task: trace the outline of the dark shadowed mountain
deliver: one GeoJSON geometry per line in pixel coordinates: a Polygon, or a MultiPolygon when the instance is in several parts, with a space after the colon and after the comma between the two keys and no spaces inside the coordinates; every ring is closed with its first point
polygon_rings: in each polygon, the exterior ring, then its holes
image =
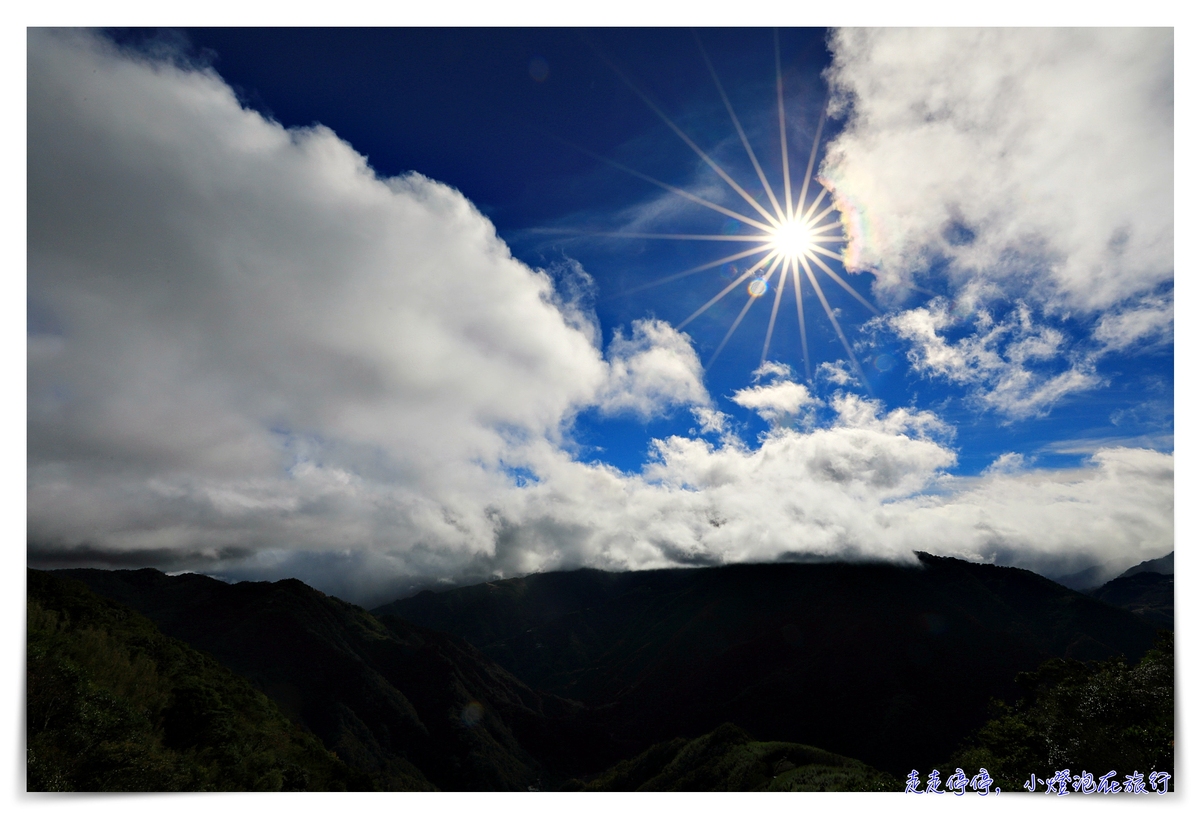
{"type": "Polygon", "coordinates": [[[1171,784],[1154,786],[1155,778],[1175,775],[1174,632],[1164,629],[1159,632],[1154,646],[1136,664],[1114,657],[1096,663],[1057,658],[1049,660],[1033,672],[1018,675],[1021,694],[1013,703],[994,702],[990,720],[968,739],[950,762],[937,765],[941,770],[986,768],[1005,792],[1020,792],[1030,775],[1045,770],[1042,787],[1051,779],[1051,771],[1072,770],[1079,778],[1072,781],[1082,785],[1085,770],[1097,779],[1110,769],[1118,782],[1136,770],[1146,779],[1146,789],[1164,792],[1171,784]]]}
{"type": "Polygon", "coordinates": [[[710,733],[692,740],[678,739],[657,744],[635,757],[624,761],[586,782],[576,780],[568,782],[562,789],[592,791],[773,791],[900,792],[904,787],[900,780],[877,771],[860,762],[808,746],[784,742],[757,742],[735,725],[725,723],[710,733]]]}
{"type": "Polygon", "coordinates": [[[762,741],[784,741],[816,746],[900,775],[948,756],[963,736],[986,721],[988,699],[1015,696],[1014,677],[1055,656],[1092,661],[1121,653],[1136,661],[1154,642],[1153,624],[1027,571],[920,555],[920,565],[862,564],[769,564],[611,574],[592,570],[541,574],[436,593],[425,592],[375,610],[463,637],[531,686],[597,706],[628,758],[654,743],[707,733],[729,721],[762,741]]]}
{"type": "Polygon", "coordinates": [[[163,635],[151,621],[125,606],[92,593],[82,582],[31,569],[27,573],[27,788],[31,791],[151,791],[338,790],[371,788],[370,779],[345,765],[314,736],[287,719],[271,701],[247,681],[181,641],[163,635]]]}
{"type": "Polygon", "coordinates": [[[1094,565],[1070,574],[1049,576],[1053,581],[1073,590],[1084,592],[1096,588],[1118,575],[1124,565],[1129,564],[1121,560],[1115,560],[1102,564],[1094,565]]]}
{"type": "Polygon", "coordinates": [[[1120,577],[1128,577],[1136,574],[1149,572],[1167,575],[1173,575],[1174,571],[1173,551],[1164,556],[1156,559],[1144,561],[1130,568],[1120,575],[1120,577]]]}
{"type": "Polygon", "coordinates": [[[582,770],[600,769],[616,760],[603,734],[587,724],[581,704],[537,693],[461,639],[392,618],[386,624],[360,608],[325,595],[296,580],[231,585],[199,575],[168,576],[156,570],[118,571],[70,569],[53,573],[79,579],[99,594],[127,604],[149,618],[165,633],[205,651],[264,690],[291,717],[310,729],[347,764],[368,774],[376,787],[388,789],[525,789],[545,777],[558,780],[582,770]]]}
{"type": "Polygon", "coordinates": [[[1174,575],[1146,571],[1142,571],[1114,579],[1099,588],[1089,591],[1090,595],[1111,605],[1133,612],[1159,627],[1174,629],[1174,575]]]}
{"type": "Polygon", "coordinates": [[[1173,574],[1173,551],[1163,557],[1143,562],[1122,571],[1122,566],[1129,564],[1122,559],[1111,560],[1103,564],[1094,565],[1071,574],[1049,576],[1052,580],[1066,587],[1086,593],[1099,587],[1112,579],[1149,571],[1165,574],[1173,574]]]}

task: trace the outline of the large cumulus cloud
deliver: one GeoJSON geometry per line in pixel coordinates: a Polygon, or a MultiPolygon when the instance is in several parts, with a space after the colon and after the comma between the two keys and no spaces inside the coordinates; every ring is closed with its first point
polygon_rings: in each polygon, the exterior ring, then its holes
{"type": "MultiPolygon", "coordinates": [[[[353,149],[323,127],[288,131],[242,106],[214,73],[126,56],[90,34],[31,32],[29,80],[29,367],[30,539],[46,544],[102,539],[111,547],[262,545],[265,541],[307,546],[430,538],[440,547],[472,550],[491,542],[476,499],[511,482],[506,470],[522,466],[529,440],[558,440],[564,423],[614,377],[584,328],[565,310],[548,277],[514,260],[487,220],[456,191],[415,174],[382,181],[353,149]]],[[[680,340],[667,328],[643,343],[640,353],[668,372],[680,340]]],[[[652,413],[659,396],[678,397],[668,374],[625,402],[652,413]]],[[[707,402],[692,383],[684,396],[707,402]]]]}
{"type": "MultiPolygon", "coordinates": [[[[90,33],[31,31],[29,38],[28,533],[33,564],[156,565],[236,577],[297,577],[363,602],[385,598],[408,582],[448,581],[584,565],[625,569],[816,555],[909,559],[914,548],[1049,567],[1121,554],[1134,561],[1170,550],[1171,456],[1128,449],[1111,449],[1077,471],[1063,474],[1005,467],[973,480],[951,477],[953,433],[931,412],[889,408],[840,391],[819,396],[779,367],[734,400],[772,420],[772,430],[751,446],[734,434],[708,394],[689,338],[652,319],[615,331],[606,350],[580,294],[588,283],[581,269],[557,278],[514,260],[487,220],[458,191],[416,174],[381,180],[352,148],[322,126],[289,131],[242,106],[213,72],[122,52],[90,33]],[[573,457],[572,419],[585,409],[646,419],[689,410],[719,442],[684,436],[657,441],[645,469],[633,474],[573,457]]],[[[1147,336],[1143,325],[1170,303],[1143,299],[1137,315],[1107,325],[1105,339],[1147,336]]]]}
{"type": "MultiPolygon", "coordinates": [[[[848,266],[872,269],[877,275],[876,294],[888,301],[932,274],[945,275],[964,319],[978,310],[992,314],[1012,307],[1014,297],[1051,331],[1056,320],[1074,316],[1093,337],[1035,373],[1021,359],[1003,362],[1010,375],[988,365],[973,375],[976,396],[1012,418],[1044,411],[1067,393],[1093,387],[1089,357],[1170,336],[1173,317],[1173,32],[1169,29],[858,29],[837,31],[830,40],[834,58],[828,76],[847,125],[829,147],[822,169],[852,217],[848,266]]],[[[918,342],[912,346],[914,362],[930,373],[938,373],[942,344],[918,342]]]]}

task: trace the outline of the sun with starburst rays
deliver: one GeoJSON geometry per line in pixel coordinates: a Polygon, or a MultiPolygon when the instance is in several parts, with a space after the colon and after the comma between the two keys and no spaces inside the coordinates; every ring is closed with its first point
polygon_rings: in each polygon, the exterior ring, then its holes
{"type": "Polygon", "coordinates": [[[822,287],[820,273],[846,291],[875,316],[881,312],[848,283],[826,260],[841,263],[846,240],[840,207],[826,183],[813,175],[825,117],[823,111],[798,191],[794,191],[790,165],[778,31],[775,36],[775,84],[782,166],[781,182],[772,186],[737,116],[714,67],[698,36],[694,39],[767,200],[765,205],[753,196],[686,133],[616,65],[602,54],[598,54],[638,97],[747,204],[753,213],[739,212],[582,148],[585,152],[607,164],[697,204],[740,222],[744,230],[733,235],[626,232],[591,234],[636,239],[739,242],[752,245],[746,249],[626,290],[626,295],[739,261],[750,265],[690,315],[674,326],[682,329],[734,292],[744,287],[745,303],[704,367],[709,368],[729,342],[755,303],[774,291],[760,362],[767,359],[785,291],[791,288],[796,309],[806,376],[811,380],[812,371],[804,309],[805,289],[818,299],[863,387],[870,388],[850,343],[822,287]]]}

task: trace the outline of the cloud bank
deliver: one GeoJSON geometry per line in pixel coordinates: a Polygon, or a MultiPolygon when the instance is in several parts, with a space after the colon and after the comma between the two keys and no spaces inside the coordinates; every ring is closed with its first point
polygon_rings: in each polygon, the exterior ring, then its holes
{"type": "MultiPolygon", "coordinates": [[[[950,477],[952,431],[927,410],[891,409],[840,391],[819,397],[778,367],[733,398],[775,424],[753,447],[732,433],[708,394],[689,338],[651,319],[617,330],[605,351],[584,300],[586,273],[554,277],[514,259],[487,219],[454,189],[416,174],[384,179],[328,128],[286,129],[243,107],[213,71],[120,51],[95,34],[32,30],[29,35],[28,557],[33,565],[157,566],[242,578],[295,576],[355,601],[382,601],[416,582],[453,581],[585,565],[617,569],[836,556],[906,560],[914,549],[1063,570],[1121,556],[1135,562],[1171,550],[1172,456],[1141,450],[1112,448],[1072,473],[1028,471],[1015,462],[975,479],[950,477]],[[644,470],[635,474],[576,459],[570,431],[577,413],[588,410],[643,419],[690,411],[719,442],[684,435],[658,440],[644,470]]],[[[1139,318],[1107,329],[1112,338],[1146,337],[1139,318]]],[[[1054,340],[1029,331],[1025,359],[1054,340]]]]}

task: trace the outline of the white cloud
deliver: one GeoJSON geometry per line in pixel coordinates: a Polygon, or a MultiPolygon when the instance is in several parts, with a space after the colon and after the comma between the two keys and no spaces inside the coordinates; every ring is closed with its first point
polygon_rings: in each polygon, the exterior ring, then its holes
{"type": "Polygon", "coordinates": [[[738,390],[729,399],[737,405],[756,411],[764,420],[773,423],[783,422],[800,414],[801,410],[822,405],[822,401],[813,396],[805,385],[789,380],[778,379],[772,383],[753,386],[738,390]]]}
{"type": "MultiPolygon", "coordinates": [[[[912,553],[892,548],[870,518],[889,502],[922,490],[938,480],[941,470],[954,463],[955,455],[935,442],[853,425],[844,425],[807,432],[779,428],[751,450],[734,438],[718,444],[678,436],[655,442],[657,457],[639,476],[622,475],[609,468],[561,462],[546,471],[553,476],[516,497],[519,505],[505,513],[513,537],[531,545],[523,554],[544,569],[587,564],[613,568],[640,568],[775,559],[788,553],[865,555],[911,561],[912,553]],[[559,536],[546,546],[539,546],[539,532],[552,521],[559,536]],[[532,542],[524,533],[533,527],[532,542]]],[[[872,424],[888,422],[868,412],[872,424]]]]}
{"type": "Polygon", "coordinates": [[[1006,452],[995,459],[984,471],[984,475],[1003,474],[1010,474],[1019,471],[1025,467],[1025,460],[1024,455],[1014,452],[1006,452]]]}
{"type": "Polygon", "coordinates": [[[926,373],[974,385],[978,401],[1013,419],[1042,414],[1063,397],[1098,385],[1092,362],[1103,352],[1172,339],[1173,293],[1161,294],[1173,282],[1173,33],[1171,29],[1103,29],[843,29],[832,35],[833,64],[827,75],[835,91],[835,108],[849,115],[844,130],[830,143],[822,169],[839,196],[851,227],[847,266],[876,271],[876,296],[894,301],[927,276],[944,276],[962,311],[1019,299],[1043,315],[1082,319],[1093,326],[1091,341],[1066,338],[1050,327],[1005,340],[1001,351],[996,334],[1012,329],[1006,320],[957,342],[948,341],[946,316],[936,322],[930,308],[894,316],[893,325],[914,345],[910,358],[926,373]],[[1054,359],[1058,365],[1035,372],[1023,362],[1054,359]]]}
{"type": "Polygon", "coordinates": [[[613,570],[834,555],[910,560],[915,550],[1063,573],[1115,559],[1133,564],[1173,548],[1173,456],[1137,449],[1103,449],[1081,468],[1063,471],[1019,470],[1015,457],[1006,457],[983,478],[955,478],[944,473],[955,461],[954,451],[921,434],[928,418],[901,410],[882,415],[876,403],[847,397],[833,427],[814,430],[776,429],[754,449],[732,439],[718,445],[676,436],[657,442],[658,458],[639,476],[622,475],[607,467],[561,462],[546,471],[550,478],[511,499],[518,504],[503,510],[505,541],[524,544],[515,550],[525,570],[551,570],[588,564],[613,570]]]}
{"type": "Polygon", "coordinates": [[[608,348],[609,372],[608,382],[599,397],[601,411],[612,414],[629,412],[645,420],[664,414],[675,406],[709,407],[710,399],[703,382],[703,369],[688,336],[679,332],[663,321],[655,319],[633,321],[631,336],[627,339],[618,328],[608,348]]]}
{"type": "Polygon", "coordinates": [[[933,545],[933,550],[951,556],[1017,565],[1057,576],[1114,560],[1131,564],[1166,553],[1174,548],[1174,476],[1172,455],[1143,449],[1116,448],[1099,450],[1080,470],[1021,471],[1011,474],[994,473],[982,479],[956,481],[955,491],[941,497],[916,499],[906,508],[898,507],[905,515],[905,534],[915,546],[924,537],[933,545]]]}
{"type": "Polygon", "coordinates": [[[1102,311],[1173,277],[1173,32],[1169,29],[1109,29],[842,29],[831,37],[834,61],[828,77],[850,114],[845,130],[830,144],[822,170],[862,219],[854,250],[863,265],[880,271],[883,288],[900,286],[937,257],[948,258],[958,282],[979,278],[1015,286],[1052,306],[1102,311]]]}
{"type": "Polygon", "coordinates": [[[788,365],[784,363],[776,361],[764,361],[759,367],[752,372],[752,379],[756,383],[764,379],[791,379],[794,375],[792,368],[788,365]]]}
{"type": "Polygon", "coordinates": [[[974,332],[952,342],[947,340],[945,331],[963,322],[944,299],[935,298],[926,306],[892,314],[883,321],[902,339],[911,343],[907,358],[917,371],[971,387],[973,396],[979,404],[1013,420],[1044,413],[1065,395],[1094,388],[1102,381],[1095,373],[1094,360],[1091,356],[1071,356],[1063,332],[1035,322],[1031,309],[1022,302],[999,322],[984,309],[975,313],[974,332]]]}
{"type": "Polygon", "coordinates": [[[842,387],[852,384],[858,384],[858,377],[851,372],[849,363],[843,359],[835,362],[823,362],[817,367],[816,376],[818,380],[825,380],[842,387]]]}
{"type": "Polygon", "coordinates": [[[915,437],[922,439],[936,438],[947,439],[954,436],[954,431],[932,412],[927,410],[915,411],[902,407],[883,414],[883,406],[880,401],[863,399],[856,394],[835,393],[831,403],[837,414],[836,427],[867,429],[891,435],[915,437]]]}
{"type": "Polygon", "coordinates": [[[563,259],[550,265],[546,271],[553,281],[552,301],[562,314],[568,325],[583,332],[593,345],[601,346],[601,332],[598,318],[594,309],[596,290],[595,282],[578,261],[568,258],[563,259]]]}
{"type": "MultiPolygon", "coordinates": [[[[1171,548],[1172,456],[1126,449],[1100,451],[1089,465],[1069,474],[1026,471],[967,480],[945,473],[956,461],[949,430],[935,414],[834,393],[828,428],[775,429],[752,449],[731,435],[716,443],[681,436],[655,442],[656,457],[639,475],[571,458],[570,420],[585,407],[646,418],[687,407],[705,432],[722,432],[727,419],[711,405],[688,337],[657,321],[636,322],[601,354],[588,306],[586,274],[568,264],[544,274],[515,261],[488,221],[457,191],[415,174],[381,181],[352,149],[324,127],[287,131],[242,107],[216,75],[122,55],[93,35],[32,30],[28,58],[29,301],[27,525],[33,561],[61,559],[65,552],[106,565],[145,562],[241,577],[296,576],[357,600],[386,597],[403,577],[437,580],[580,566],[635,568],[827,554],[910,559],[913,549],[1040,564],[1128,554],[1133,563],[1171,548]]],[[[955,373],[954,354],[1029,365],[1058,350],[1054,336],[1018,326],[990,347],[950,350],[944,369],[955,373]]],[[[763,371],[741,398],[770,413],[801,409],[816,400],[784,370],[763,371]]]]}
{"type": "Polygon", "coordinates": [[[701,434],[726,432],[729,417],[713,407],[697,406],[692,406],[692,412],[694,417],[699,425],[701,434]]]}
{"type": "Polygon", "coordinates": [[[1105,349],[1122,350],[1140,343],[1173,343],[1174,292],[1164,296],[1153,296],[1140,299],[1124,310],[1115,310],[1103,316],[1094,331],[1094,337],[1104,345],[1105,349]]]}
{"type": "Polygon", "coordinates": [[[506,468],[523,466],[529,441],[558,439],[569,416],[605,386],[609,371],[585,328],[565,310],[549,278],[514,260],[490,223],[457,191],[415,174],[381,181],[352,149],[324,127],[288,131],[241,106],[215,74],[126,57],[94,35],[30,30],[29,41],[29,299],[39,326],[29,366],[29,537],[34,541],[131,549],[163,542],[256,548],[269,544],[316,548],[335,543],[473,551],[489,547],[491,530],[477,499],[509,484],[506,468]]]}

